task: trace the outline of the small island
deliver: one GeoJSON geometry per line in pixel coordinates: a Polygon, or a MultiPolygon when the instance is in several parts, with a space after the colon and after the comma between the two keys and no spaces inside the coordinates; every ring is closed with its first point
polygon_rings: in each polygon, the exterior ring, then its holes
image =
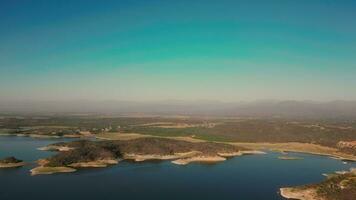
{"type": "Polygon", "coordinates": [[[0,159],[0,168],[14,168],[21,167],[25,165],[25,162],[14,157],[6,157],[8,158],[0,159]]]}
{"type": "Polygon", "coordinates": [[[328,175],[326,180],[320,183],[301,186],[281,188],[280,192],[282,196],[288,199],[309,200],[349,200],[353,199],[356,195],[356,169],[352,169],[349,171],[341,173],[337,173],[328,175]]]}
{"type": "Polygon", "coordinates": [[[173,164],[185,165],[194,162],[198,162],[211,163],[223,161],[230,157],[239,156],[246,154],[261,154],[264,152],[256,151],[251,151],[245,148],[227,144],[211,142],[203,142],[197,143],[179,140],[160,138],[137,138],[139,139],[127,140],[97,141],[91,141],[85,140],[53,144],[43,150],[54,150],[59,152],[55,155],[38,161],[39,166],[31,170],[32,175],[43,174],[49,174],[61,172],[73,172],[80,168],[95,167],[106,167],[117,163],[123,160],[132,160],[136,162],[140,162],[148,160],[172,160],[173,164]]]}

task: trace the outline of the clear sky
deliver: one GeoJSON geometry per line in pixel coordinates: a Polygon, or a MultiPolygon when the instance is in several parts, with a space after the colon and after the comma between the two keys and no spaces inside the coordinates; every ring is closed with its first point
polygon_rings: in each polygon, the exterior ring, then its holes
{"type": "Polygon", "coordinates": [[[133,100],[137,101],[174,99],[185,100],[211,100],[234,101],[264,99],[326,100],[356,100],[356,1],[304,0],[257,1],[217,0],[130,0],[124,1],[56,0],[0,0],[0,100],[76,100],[80,99],[99,100],[133,100]]]}

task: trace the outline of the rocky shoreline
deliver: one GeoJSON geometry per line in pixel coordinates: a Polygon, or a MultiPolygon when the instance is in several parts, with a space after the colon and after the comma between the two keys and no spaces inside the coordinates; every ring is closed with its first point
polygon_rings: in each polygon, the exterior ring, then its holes
{"type": "Polygon", "coordinates": [[[317,197],[316,190],[314,189],[303,190],[299,190],[294,188],[289,188],[290,187],[286,188],[280,188],[280,192],[281,196],[282,196],[287,199],[304,200],[321,200],[321,199],[317,197]]]}

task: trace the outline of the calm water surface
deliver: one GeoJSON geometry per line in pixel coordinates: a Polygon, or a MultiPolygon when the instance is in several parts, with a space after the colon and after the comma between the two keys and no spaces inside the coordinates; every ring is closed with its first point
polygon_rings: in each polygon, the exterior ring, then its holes
{"type": "MultiPolygon", "coordinates": [[[[339,170],[347,170],[352,167],[356,167],[355,163],[344,164],[340,161],[325,157],[306,154],[293,153],[289,155],[305,158],[301,160],[278,160],[279,153],[269,152],[267,155],[255,155],[232,158],[224,162],[212,165],[192,164],[185,166],[174,165],[169,162],[154,162],[136,163],[124,162],[112,167],[100,169],[87,169],[74,173],[49,175],[31,176],[29,171],[35,164],[16,169],[0,169],[0,200],[40,199],[63,200],[81,199],[90,200],[98,199],[102,200],[107,199],[148,199],[223,199],[246,200],[275,200],[282,199],[278,193],[278,189],[283,186],[290,186],[316,182],[323,180],[322,173],[329,173],[339,170]]],[[[36,149],[51,143],[69,140],[65,139],[36,139],[21,137],[0,136],[0,157],[13,156],[29,162],[49,156],[51,152],[40,151],[36,149]]]]}

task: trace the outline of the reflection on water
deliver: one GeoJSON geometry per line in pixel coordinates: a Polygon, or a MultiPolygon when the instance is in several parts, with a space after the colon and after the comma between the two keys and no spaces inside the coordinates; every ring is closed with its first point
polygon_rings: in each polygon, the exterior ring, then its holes
{"type": "MultiPolygon", "coordinates": [[[[29,171],[35,164],[15,169],[0,169],[0,200],[38,199],[67,200],[76,199],[171,199],[239,199],[243,200],[254,199],[261,199],[266,200],[281,199],[277,192],[279,187],[297,185],[324,180],[323,173],[329,173],[339,170],[346,170],[352,167],[356,167],[355,163],[344,164],[340,161],[321,156],[295,153],[291,153],[290,156],[304,157],[304,160],[278,160],[279,153],[270,152],[266,155],[255,155],[232,158],[224,162],[212,165],[192,164],[185,166],[174,165],[168,161],[136,163],[130,162],[122,162],[115,166],[99,169],[84,169],[75,173],[50,175],[30,176],[29,171]]],[[[0,157],[13,156],[29,162],[51,155],[53,152],[40,151],[36,149],[51,143],[67,141],[71,139],[36,139],[21,137],[5,137],[0,137],[0,157]]]]}

